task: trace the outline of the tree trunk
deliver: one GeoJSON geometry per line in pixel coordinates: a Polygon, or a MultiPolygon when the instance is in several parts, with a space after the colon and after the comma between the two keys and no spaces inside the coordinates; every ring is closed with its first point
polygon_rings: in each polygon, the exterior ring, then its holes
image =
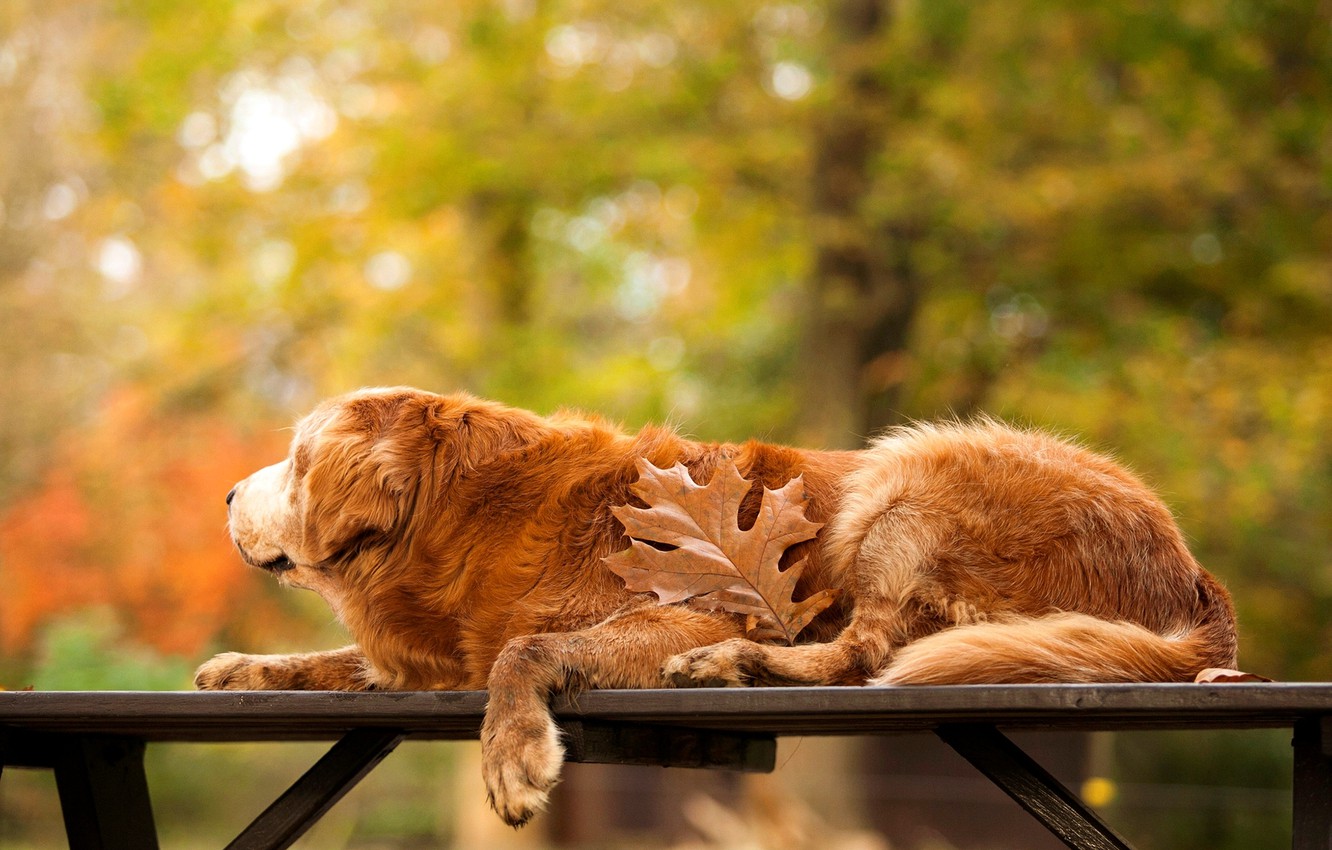
{"type": "Polygon", "coordinates": [[[907,341],[916,307],[916,288],[902,241],[910,237],[909,227],[880,227],[867,220],[864,208],[871,186],[870,168],[874,155],[886,142],[889,110],[887,90],[876,74],[890,17],[888,0],[839,0],[830,11],[828,54],[833,70],[831,98],[814,125],[811,214],[815,261],[807,292],[800,375],[802,407],[799,436],[806,444],[833,447],[858,447],[871,432],[898,419],[894,406],[904,367],[907,341]]]}
{"type": "Polygon", "coordinates": [[[474,194],[469,206],[478,254],[476,259],[481,275],[488,283],[497,320],[505,327],[513,326],[522,327],[530,321],[533,272],[531,267],[529,223],[534,202],[526,193],[502,193],[494,190],[474,194]]]}

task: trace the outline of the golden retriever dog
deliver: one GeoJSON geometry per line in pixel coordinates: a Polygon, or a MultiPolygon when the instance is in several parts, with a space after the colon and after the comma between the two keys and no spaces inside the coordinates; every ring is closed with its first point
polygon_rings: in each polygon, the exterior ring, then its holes
{"type": "Polygon", "coordinates": [[[694,442],[660,426],[629,434],[601,420],[566,414],[544,417],[475,398],[398,388],[365,390],[324,402],[298,424],[288,458],[243,480],[228,496],[230,532],[244,562],[323,596],[356,642],[344,649],[293,655],[221,654],[199,668],[196,683],[203,689],[489,689],[482,735],[484,778],[491,804],[506,822],[519,826],[542,808],[559,774],[564,751],[547,703],[552,693],[569,689],[729,685],[809,685],[1189,681],[1203,668],[1235,666],[1236,628],[1229,593],[1192,558],[1168,509],[1139,480],[1112,461],[1047,435],[986,421],[900,428],[860,451],[826,453],[751,442],[737,445],[694,442]],[[632,593],[603,560],[630,545],[611,509],[631,503],[640,458],[662,468],[682,462],[697,483],[707,483],[719,462],[733,461],[752,487],[741,507],[741,525],[752,523],[763,494],[803,475],[807,517],[825,528],[786,554],[807,559],[795,599],[826,588],[840,590],[838,601],[813,621],[793,647],[745,640],[743,617],[632,593]]]}

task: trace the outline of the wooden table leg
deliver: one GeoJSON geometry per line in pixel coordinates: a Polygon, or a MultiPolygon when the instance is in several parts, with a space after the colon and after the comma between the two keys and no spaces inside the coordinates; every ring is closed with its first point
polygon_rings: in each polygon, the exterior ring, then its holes
{"type": "Polygon", "coordinates": [[[227,846],[227,850],[283,850],[300,838],[314,823],[388,755],[406,736],[399,730],[366,728],[350,731],[234,840],[227,846]]]}
{"type": "Polygon", "coordinates": [[[54,770],[70,850],[156,850],[158,843],[144,767],[145,742],[137,737],[10,733],[3,742],[5,763],[30,767],[46,767],[54,770]]]}
{"type": "Polygon", "coordinates": [[[1129,850],[1129,845],[1077,797],[993,726],[982,724],[942,725],[935,730],[938,736],[1004,791],[1073,850],[1129,850]]]}
{"type": "Polygon", "coordinates": [[[1295,850],[1329,850],[1332,846],[1332,739],[1332,716],[1303,718],[1294,725],[1293,746],[1293,800],[1292,845],[1295,850]]]}

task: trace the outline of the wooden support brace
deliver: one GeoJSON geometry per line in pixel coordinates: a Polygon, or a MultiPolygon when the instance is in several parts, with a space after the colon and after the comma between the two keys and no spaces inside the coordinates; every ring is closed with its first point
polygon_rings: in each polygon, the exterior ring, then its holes
{"type": "Polygon", "coordinates": [[[653,726],[633,726],[580,720],[562,722],[567,761],[574,762],[735,770],[745,772],[770,772],[775,768],[776,742],[775,736],[653,726]]]}
{"type": "Polygon", "coordinates": [[[1073,850],[1129,850],[1129,846],[1076,796],[995,728],[985,724],[950,724],[937,727],[936,734],[1073,850]]]}
{"type": "Polygon", "coordinates": [[[1296,850],[1332,850],[1332,716],[1316,716],[1298,720],[1294,725],[1292,847],[1296,850]]]}
{"type": "Polygon", "coordinates": [[[388,755],[406,735],[398,730],[364,728],[350,731],[237,837],[227,846],[227,850],[281,850],[290,846],[312,827],[314,823],[388,755]]]}

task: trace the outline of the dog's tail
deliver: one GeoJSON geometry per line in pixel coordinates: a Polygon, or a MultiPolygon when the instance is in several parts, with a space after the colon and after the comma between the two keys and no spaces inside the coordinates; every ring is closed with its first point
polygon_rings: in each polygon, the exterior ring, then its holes
{"type": "Polygon", "coordinates": [[[1180,635],[1161,635],[1133,623],[1100,619],[1078,613],[1058,613],[1040,617],[958,626],[919,639],[902,648],[870,685],[908,685],[1042,683],[1191,682],[1201,670],[1212,667],[1235,668],[1235,622],[1228,610],[1220,610],[1180,635]]]}

